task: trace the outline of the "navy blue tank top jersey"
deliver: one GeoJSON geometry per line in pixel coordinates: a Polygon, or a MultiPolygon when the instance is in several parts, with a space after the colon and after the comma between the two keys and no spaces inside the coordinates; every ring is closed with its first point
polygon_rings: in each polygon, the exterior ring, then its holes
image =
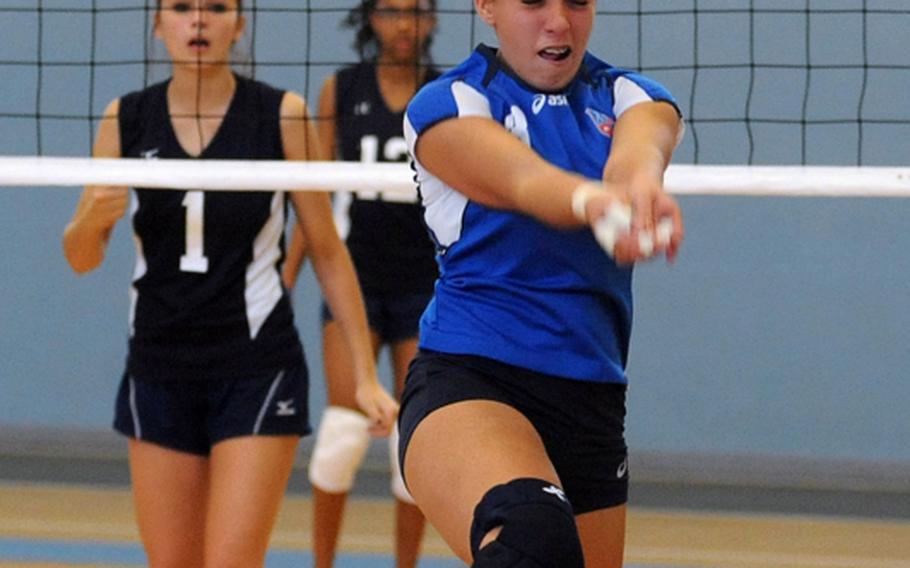
{"type": "MultiPolygon", "coordinates": [[[[413,164],[425,211],[426,222],[439,251],[440,276],[434,295],[421,320],[420,347],[436,351],[483,356],[554,376],[597,382],[627,383],[625,371],[632,320],[632,268],[618,266],[598,245],[590,229],[558,230],[521,213],[486,207],[469,199],[433,175],[415,157],[413,164]]],[[[408,105],[405,128],[411,154],[420,136],[441,121],[471,116],[495,120],[550,163],[593,179],[600,179],[610,151],[615,120],[629,107],[647,101],[665,101],[676,106],[671,96],[661,85],[640,75],[613,67],[587,53],[577,76],[560,92],[539,92],[501,65],[495,49],[481,45],[470,58],[421,90],[408,105]]]]}
{"type": "MultiPolygon", "coordinates": [[[[356,268],[364,293],[431,293],[437,274],[434,247],[427,235],[417,194],[404,196],[371,191],[361,191],[353,193],[336,193],[334,199],[335,220],[341,236],[346,242],[356,268]]],[[[374,63],[362,63],[340,70],[336,75],[336,157],[341,160],[367,163],[384,162],[407,162],[407,145],[402,133],[403,110],[396,113],[389,109],[380,91],[374,63]]],[[[436,78],[440,74],[431,68],[426,75],[426,82],[436,78]]]]}
{"type": "MultiPolygon", "coordinates": [[[[255,376],[302,362],[303,353],[288,297],[282,285],[279,270],[284,257],[284,233],[287,205],[285,192],[251,191],[247,192],[164,190],[135,188],[131,209],[137,254],[131,293],[130,334],[127,372],[141,380],[208,380],[255,376]]],[[[284,92],[259,82],[237,76],[236,89],[221,126],[198,159],[229,159],[284,160],[279,115],[284,92]]],[[[120,101],[119,124],[123,157],[192,159],[179,144],[168,113],[167,81],[124,96],[120,101]]]]}

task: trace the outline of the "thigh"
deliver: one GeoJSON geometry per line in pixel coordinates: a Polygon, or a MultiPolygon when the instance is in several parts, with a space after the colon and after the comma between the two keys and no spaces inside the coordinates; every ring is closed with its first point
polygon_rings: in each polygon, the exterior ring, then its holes
{"type": "Polygon", "coordinates": [[[202,566],[204,543],[205,514],[207,503],[208,458],[170,449],[140,440],[130,439],[129,444],[129,455],[133,494],[139,531],[148,556],[150,567],[189,567],[202,566]]]}
{"type": "Polygon", "coordinates": [[[272,530],[295,458],[299,438],[295,436],[250,436],[227,440],[213,446],[210,461],[209,496],[206,520],[206,566],[228,567],[237,566],[262,566],[272,530]]]}
{"type": "Polygon", "coordinates": [[[576,520],[587,566],[606,568],[621,568],[623,564],[626,521],[626,504],[577,515],[576,520]]]}
{"type": "Polygon", "coordinates": [[[544,479],[558,484],[558,478],[548,459],[543,443],[533,426],[521,413],[503,403],[487,400],[467,400],[438,408],[425,417],[415,428],[408,444],[404,465],[409,488],[420,508],[458,556],[467,563],[471,562],[470,531],[474,509],[485,493],[494,486],[517,478],[528,477],[544,479]]]}

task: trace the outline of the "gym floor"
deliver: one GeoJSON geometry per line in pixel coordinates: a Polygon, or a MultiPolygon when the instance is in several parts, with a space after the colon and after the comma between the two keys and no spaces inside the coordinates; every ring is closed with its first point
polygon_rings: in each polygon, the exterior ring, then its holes
{"type": "MultiPolygon", "coordinates": [[[[864,491],[857,492],[777,490],[758,487],[715,487],[665,483],[637,483],[632,487],[627,544],[627,568],[910,568],[910,496],[864,491]]],[[[0,457],[0,568],[80,568],[143,566],[145,561],[134,523],[125,463],[115,460],[63,460],[45,457],[0,457]]],[[[365,471],[358,480],[358,489],[349,503],[338,562],[339,568],[392,567],[392,502],[383,496],[385,481],[380,473],[365,471]]],[[[310,566],[311,507],[303,471],[295,471],[274,535],[267,568],[310,566]]],[[[430,528],[424,542],[421,568],[453,568],[463,565],[451,555],[441,538],[430,528]]]]}

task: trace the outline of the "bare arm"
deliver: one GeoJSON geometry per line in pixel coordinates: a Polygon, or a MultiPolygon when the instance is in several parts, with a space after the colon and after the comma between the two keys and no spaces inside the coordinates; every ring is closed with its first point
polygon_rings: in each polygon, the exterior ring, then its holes
{"type": "Polygon", "coordinates": [[[441,180],[474,201],[490,207],[520,211],[556,227],[576,227],[582,224],[573,214],[571,202],[574,189],[583,183],[593,181],[561,169],[549,163],[492,119],[479,117],[467,117],[446,120],[431,127],[419,137],[415,150],[419,162],[441,180]]]}
{"type": "MultiPolygon", "coordinates": [[[[675,108],[664,102],[649,102],[633,106],[620,116],[615,126],[611,151],[603,175],[605,181],[626,188],[632,207],[632,223],[633,233],[640,231],[652,231],[661,218],[670,218],[673,222],[673,232],[666,250],[667,258],[672,261],[676,254],[684,235],[683,219],[678,204],[663,188],[664,174],[676,145],[682,124],[675,108]]],[[[630,252],[620,250],[616,253],[621,256],[630,252]]]]}
{"type": "MultiPolygon", "coordinates": [[[[83,273],[93,270],[102,263],[112,230],[116,223],[125,213],[128,203],[128,191],[127,187],[103,186],[87,186],[83,192],[72,219],[64,230],[63,239],[64,254],[71,267],[78,273],[83,273]]],[[[114,100],[107,108],[100,123],[93,150],[93,157],[117,158],[121,156],[118,120],[119,100],[114,100]]]]}
{"type": "MultiPolygon", "coordinates": [[[[335,158],[336,77],[332,74],[324,83],[320,92],[319,105],[319,112],[316,118],[321,155],[321,159],[331,160],[335,158]]],[[[305,261],[307,250],[307,243],[299,224],[294,224],[282,275],[286,288],[291,289],[295,286],[299,273],[305,261]]]]}
{"type": "MultiPolygon", "coordinates": [[[[326,192],[301,191],[292,193],[292,200],[314,269],[327,303],[344,336],[355,374],[358,404],[374,423],[373,433],[387,435],[397,415],[397,403],[381,386],[378,380],[363,301],[353,265],[346,247],[340,239],[333,221],[329,196],[326,192]]],[[[311,120],[303,120],[308,115],[303,101],[297,94],[287,93],[282,105],[282,136],[287,160],[319,159],[320,154],[316,133],[311,120]]]]}
{"type": "Polygon", "coordinates": [[[617,155],[612,154],[605,168],[603,183],[597,187],[596,182],[550,164],[493,120],[481,117],[468,117],[446,120],[429,128],[418,140],[415,152],[420,163],[447,184],[456,188],[471,200],[492,207],[520,211],[556,227],[577,227],[586,223],[594,228],[613,204],[630,202],[634,209],[645,200],[641,191],[636,189],[646,179],[654,185],[660,179],[660,185],[649,193],[653,198],[643,210],[636,210],[638,224],[634,224],[632,233],[619,235],[613,254],[620,263],[630,263],[645,257],[641,252],[637,234],[639,230],[653,231],[654,222],[644,223],[642,219],[654,210],[672,218],[676,225],[668,252],[675,254],[682,237],[682,223],[675,202],[662,191],[662,176],[675,143],[679,120],[672,106],[662,103],[644,103],[650,110],[631,108],[618,122],[614,142],[619,139],[617,155]],[[573,211],[573,198],[583,183],[587,189],[581,216],[573,211]],[[660,205],[650,206],[655,199],[660,205]],[[593,187],[602,191],[589,191],[593,187]]]}

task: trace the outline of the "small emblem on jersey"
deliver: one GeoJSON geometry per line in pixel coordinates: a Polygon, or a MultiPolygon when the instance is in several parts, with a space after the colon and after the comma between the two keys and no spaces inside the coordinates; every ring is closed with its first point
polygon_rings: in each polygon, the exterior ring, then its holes
{"type": "Polygon", "coordinates": [[[532,105],[532,111],[534,115],[539,114],[545,105],[550,106],[568,106],[568,100],[565,95],[557,94],[553,94],[549,95],[545,94],[538,94],[533,98],[532,105]]]}
{"type": "Polygon", "coordinates": [[[612,137],[614,124],[615,124],[615,119],[599,111],[589,108],[588,107],[585,112],[595,125],[600,133],[607,137],[612,137]]]}
{"type": "Polygon", "coordinates": [[[278,408],[276,412],[276,416],[292,416],[296,415],[296,408],[293,407],[294,399],[283,400],[276,401],[278,408]]]}
{"type": "Polygon", "coordinates": [[[617,479],[622,479],[626,475],[628,468],[628,457],[617,467],[616,475],[617,479]]]}
{"type": "Polygon", "coordinates": [[[158,159],[159,149],[158,147],[143,151],[140,154],[142,158],[147,159],[158,159]]]}
{"type": "Polygon", "coordinates": [[[531,146],[530,136],[528,129],[528,122],[526,117],[519,107],[513,105],[510,109],[510,113],[505,117],[504,124],[505,128],[527,145],[531,146]]]}
{"type": "Polygon", "coordinates": [[[357,103],[354,107],[353,111],[355,116],[364,116],[369,114],[371,110],[371,106],[369,101],[362,101],[357,103]]]}
{"type": "Polygon", "coordinates": [[[552,494],[564,502],[568,502],[564,492],[561,488],[551,485],[542,489],[546,493],[552,494]]]}

